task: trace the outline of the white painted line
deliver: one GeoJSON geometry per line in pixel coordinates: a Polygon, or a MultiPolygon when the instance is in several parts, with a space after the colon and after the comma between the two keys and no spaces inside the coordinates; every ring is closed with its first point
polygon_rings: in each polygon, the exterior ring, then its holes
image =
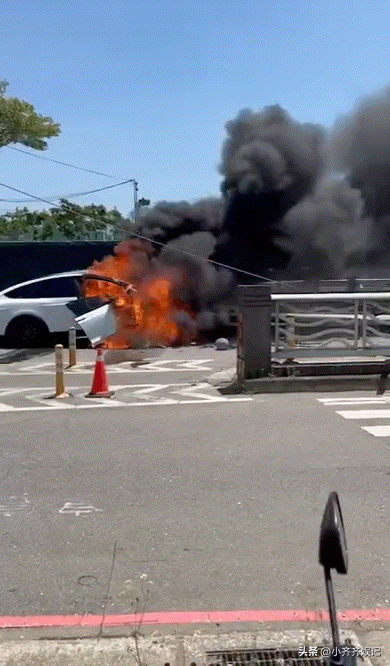
{"type": "Polygon", "coordinates": [[[359,410],[337,411],[336,413],[346,419],[371,419],[390,418],[390,409],[374,409],[370,410],[359,410]]]}
{"type": "Polygon", "coordinates": [[[139,390],[132,390],[130,394],[131,397],[137,397],[142,400],[150,402],[151,398],[150,394],[157,391],[169,388],[170,384],[155,384],[157,385],[148,386],[145,388],[136,388],[139,390]]]}
{"type": "MultiPolygon", "coordinates": [[[[196,372],[211,371],[213,368],[206,365],[214,362],[214,359],[185,360],[181,359],[170,359],[168,360],[151,362],[144,366],[107,366],[108,373],[136,373],[159,372],[182,372],[189,371],[196,372]],[[177,367],[171,367],[166,364],[177,364],[177,367]]],[[[22,367],[17,371],[10,371],[0,368],[0,375],[9,376],[40,375],[52,375],[55,371],[55,365],[51,362],[49,363],[36,364],[22,367]]],[[[69,369],[65,368],[65,374],[90,374],[93,370],[93,363],[79,365],[69,369]]],[[[137,362],[126,362],[130,364],[137,362]]]]}
{"type": "Polygon", "coordinates": [[[156,401],[134,402],[124,403],[126,407],[127,406],[134,406],[134,407],[138,406],[142,407],[146,406],[156,406],[161,405],[159,406],[168,405],[179,404],[179,401],[177,400],[166,398],[167,399],[162,398],[162,399],[156,401]]]}
{"type": "MultiPolygon", "coordinates": [[[[49,394],[54,391],[52,386],[44,387],[36,386],[34,387],[23,387],[17,388],[7,389],[7,395],[22,392],[35,391],[46,392],[49,394]]],[[[111,385],[111,390],[118,390],[130,388],[136,388],[147,387],[160,386],[162,385],[148,384],[141,384],[129,384],[111,385]]],[[[69,391],[84,391],[89,390],[85,387],[75,386],[70,386],[72,387],[67,387],[69,391]]],[[[163,386],[189,386],[188,382],[180,383],[171,383],[163,386]]],[[[2,395],[0,392],[0,398],[2,395]]]]}
{"type": "Polygon", "coordinates": [[[8,499],[8,503],[0,506],[0,514],[6,517],[10,517],[17,511],[22,511],[27,509],[30,504],[26,492],[21,499],[15,496],[10,496],[8,499]]]}
{"type": "MultiPolygon", "coordinates": [[[[206,389],[213,390],[209,384],[203,382],[195,385],[181,382],[172,384],[130,384],[110,386],[116,392],[122,390],[130,389],[126,397],[133,398],[131,402],[125,400],[125,396],[122,395],[120,400],[109,398],[100,398],[90,399],[85,397],[86,389],[78,387],[70,387],[71,398],[65,399],[55,399],[49,400],[48,396],[52,393],[51,387],[34,387],[10,389],[4,389],[6,395],[19,396],[38,404],[33,406],[15,406],[0,402],[0,412],[21,412],[90,409],[107,407],[112,408],[118,407],[159,406],[186,404],[211,404],[233,402],[253,401],[253,397],[243,396],[223,396],[203,391],[206,389]],[[179,394],[180,398],[175,398],[164,395],[160,398],[156,395],[156,391],[161,391],[179,394]]],[[[0,388],[0,397],[2,396],[0,388]]]]}
{"type": "Polygon", "coordinates": [[[102,512],[102,509],[98,509],[92,505],[87,505],[81,502],[81,503],[66,502],[63,507],[59,511],[59,513],[66,514],[73,514],[77,517],[83,514],[93,513],[93,511],[98,512],[102,512]]]}
{"type": "Polygon", "coordinates": [[[390,398],[382,397],[355,397],[351,398],[338,398],[316,399],[320,402],[325,405],[329,406],[341,404],[352,404],[350,405],[359,404],[387,404],[390,402],[390,398]]]}
{"type": "MultiPolygon", "coordinates": [[[[119,407],[123,407],[127,406],[127,403],[116,400],[109,398],[100,397],[98,398],[90,398],[91,400],[95,400],[99,402],[101,406],[119,407]]],[[[78,396],[83,398],[85,396],[78,396]]]]}
{"type": "Polygon", "coordinates": [[[13,411],[16,409],[16,408],[3,403],[0,403],[0,412],[13,411]]]}
{"type": "Polygon", "coordinates": [[[372,398],[374,399],[361,401],[362,400],[357,399],[353,401],[348,401],[340,399],[339,401],[322,405],[328,407],[332,407],[345,406],[345,407],[352,406],[350,407],[356,406],[360,406],[381,405],[379,404],[389,405],[389,400],[381,400],[380,398],[376,399],[372,398]]]}
{"type": "Polygon", "coordinates": [[[47,395],[45,396],[40,393],[37,395],[26,395],[25,397],[32,402],[36,402],[36,403],[41,404],[46,408],[50,410],[57,409],[72,409],[74,405],[71,403],[65,402],[63,398],[51,398],[47,395]]]}
{"type": "Polygon", "coordinates": [[[390,437],[390,425],[380,425],[376,426],[362,427],[362,429],[366,431],[370,434],[376,437],[390,437]]]}
{"type": "MultiPolygon", "coordinates": [[[[226,398],[215,400],[207,400],[203,399],[197,400],[174,400],[161,398],[161,400],[148,402],[110,403],[111,401],[103,402],[104,399],[97,399],[93,404],[69,404],[66,409],[71,410],[81,410],[101,408],[135,407],[164,406],[191,404],[201,404],[205,405],[214,404],[219,404],[229,402],[236,402],[237,400],[226,398]]],[[[55,406],[49,409],[47,406],[15,407],[6,405],[4,409],[0,410],[4,413],[8,412],[12,413],[23,412],[52,412],[56,410],[63,410],[63,407],[57,402],[55,406]]],[[[245,402],[251,400],[250,398],[245,398],[245,402]]]]}
{"type": "Polygon", "coordinates": [[[204,405],[217,402],[227,402],[227,398],[216,398],[214,401],[211,397],[211,400],[179,400],[179,405],[197,405],[202,404],[204,405]]]}
{"type": "Polygon", "coordinates": [[[190,404],[194,403],[195,398],[196,403],[201,402],[226,402],[227,398],[217,395],[211,395],[208,393],[202,393],[203,390],[206,389],[210,390],[210,385],[206,383],[200,383],[194,386],[190,385],[183,389],[173,391],[173,393],[176,393],[182,396],[191,398],[191,400],[180,400],[180,404],[190,404]]]}
{"type": "Polygon", "coordinates": [[[249,397],[229,397],[228,400],[229,402],[233,402],[238,401],[236,402],[249,401],[253,401],[253,398],[249,397]]]}

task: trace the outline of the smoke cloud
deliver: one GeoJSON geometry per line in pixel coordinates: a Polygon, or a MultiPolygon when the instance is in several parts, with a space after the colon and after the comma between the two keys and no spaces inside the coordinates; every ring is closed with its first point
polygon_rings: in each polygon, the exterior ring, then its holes
{"type": "Polygon", "coordinates": [[[296,122],[281,106],[271,106],[257,112],[245,109],[226,124],[226,139],[223,145],[220,171],[222,178],[221,197],[201,200],[193,204],[186,202],[162,202],[142,214],[137,232],[149,238],[160,266],[181,268],[187,279],[180,286],[180,298],[187,301],[212,327],[221,315],[220,303],[229,298],[237,285],[267,279],[339,278],[354,274],[362,276],[385,265],[390,255],[390,87],[373,96],[361,100],[349,115],[337,119],[333,128],[328,132],[319,125],[296,122]],[[209,263],[207,259],[230,268],[209,263]],[[152,241],[165,244],[163,249],[152,241]]]}
{"type": "Polygon", "coordinates": [[[309,192],[323,170],[324,162],[323,150],[324,142],[324,132],[319,126],[299,123],[292,120],[280,106],[271,106],[260,112],[255,113],[249,110],[242,110],[237,118],[226,124],[227,138],[222,150],[222,162],[219,170],[224,177],[223,190],[236,189],[240,192],[267,192],[288,189],[294,191],[297,199],[309,192]]]}
{"type": "Polygon", "coordinates": [[[390,87],[371,97],[364,98],[357,104],[353,113],[349,116],[341,117],[336,121],[331,141],[331,153],[334,167],[346,172],[351,185],[360,189],[365,200],[367,213],[377,219],[390,213],[390,87]]]}

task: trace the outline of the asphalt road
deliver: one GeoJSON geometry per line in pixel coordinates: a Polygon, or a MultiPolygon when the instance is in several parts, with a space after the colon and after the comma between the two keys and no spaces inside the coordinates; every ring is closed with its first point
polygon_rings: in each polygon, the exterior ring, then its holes
{"type": "Polygon", "coordinates": [[[108,368],[109,383],[122,386],[112,398],[121,404],[87,408],[84,396],[91,383],[91,358],[82,361],[79,370],[67,372],[66,385],[74,385],[76,395],[61,406],[47,406],[46,396],[53,384],[53,361],[48,354],[16,363],[0,364],[0,533],[0,615],[101,613],[111,572],[107,613],[161,610],[208,610],[293,608],[318,609],[326,605],[321,569],[317,563],[318,531],[328,493],[336,489],[340,494],[350,553],[350,576],[337,578],[338,605],[343,608],[387,607],[390,591],[390,482],[389,437],[376,437],[362,428],[371,424],[390,424],[390,416],[347,418],[337,411],[387,409],[387,396],[370,406],[368,393],[263,395],[241,401],[220,399],[217,389],[206,385],[207,376],[234,363],[234,350],[223,352],[195,347],[184,350],[164,350],[152,367],[108,368]],[[361,406],[344,401],[360,399],[361,406]]]}

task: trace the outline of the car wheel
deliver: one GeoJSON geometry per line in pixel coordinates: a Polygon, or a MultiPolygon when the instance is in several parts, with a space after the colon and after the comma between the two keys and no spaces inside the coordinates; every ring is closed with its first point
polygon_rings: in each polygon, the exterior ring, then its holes
{"type": "Polygon", "coordinates": [[[43,348],[49,343],[49,331],[45,323],[41,320],[35,317],[29,316],[21,316],[11,321],[7,327],[5,335],[8,342],[15,347],[39,347],[43,348]]]}

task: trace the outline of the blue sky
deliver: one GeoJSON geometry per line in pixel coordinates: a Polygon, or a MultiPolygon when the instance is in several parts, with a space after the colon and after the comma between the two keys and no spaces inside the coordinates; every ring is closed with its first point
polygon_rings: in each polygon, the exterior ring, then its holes
{"type": "MultiPolygon", "coordinates": [[[[324,3],[305,0],[69,0],[62,2],[49,0],[2,0],[2,38],[0,44],[1,77],[9,80],[8,94],[31,102],[37,111],[61,123],[61,136],[50,140],[45,156],[118,176],[118,180],[135,177],[139,183],[139,194],[155,203],[160,200],[192,200],[219,193],[220,176],[218,170],[225,123],[246,106],[255,110],[278,102],[297,119],[331,126],[336,116],[350,111],[356,99],[390,84],[390,3],[386,0],[328,0],[324,3]]],[[[38,196],[51,197],[103,187],[116,181],[29,157],[5,147],[1,149],[0,181],[38,196]]],[[[126,216],[132,207],[132,186],[127,185],[75,200],[80,204],[97,203],[118,208],[126,216]]],[[[1,186],[0,199],[23,198],[1,186]]],[[[1,211],[15,209],[16,203],[0,203],[1,211]]]]}

